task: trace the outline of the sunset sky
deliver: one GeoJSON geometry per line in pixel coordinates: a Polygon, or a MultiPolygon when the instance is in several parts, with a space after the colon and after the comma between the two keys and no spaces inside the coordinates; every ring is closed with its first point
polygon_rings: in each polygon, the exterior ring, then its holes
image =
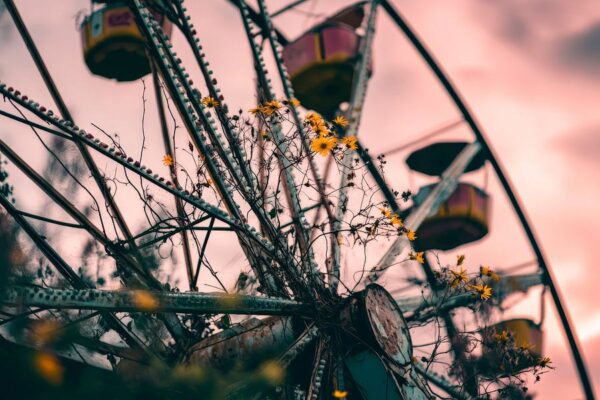
{"type": "MultiPolygon", "coordinates": [[[[432,50],[475,113],[520,196],[552,268],[579,335],[596,391],[600,395],[600,313],[599,300],[600,274],[595,272],[596,257],[600,257],[598,234],[600,227],[600,12],[597,1],[519,0],[445,0],[423,1],[392,0],[432,50]]],[[[133,149],[140,146],[140,135],[124,135],[140,129],[142,82],[118,84],[91,75],[84,65],[77,22],[91,7],[85,0],[65,0],[58,2],[20,0],[15,1],[64,97],[80,125],[95,124],[122,135],[123,143],[133,149]]],[[[374,49],[374,72],[368,92],[360,134],[372,151],[381,152],[414,139],[423,133],[457,119],[458,114],[441,87],[383,11],[379,14],[374,49]]],[[[192,18],[230,108],[248,109],[254,105],[254,84],[251,60],[237,11],[224,0],[188,1],[192,18]]],[[[494,197],[491,236],[482,242],[446,254],[449,258],[462,251],[471,260],[504,268],[533,259],[512,211],[489,170],[489,191],[494,197]]],[[[7,13],[0,16],[0,80],[21,90],[45,105],[52,103],[7,13]]],[[[564,338],[550,302],[545,323],[546,341],[544,353],[551,357],[556,370],[544,376],[541,382],[530,388],[541,399],[583,399],[564,338]]],[[[341,0],[312,0],[274,21],[289,38],[294,38],[326,15],[350,2],[341,0]]],[[[41,169],[45,164],[40,148],[31,145],[31,133],[0,118],[0,137],[27,156],[28,162],[41,169]]],[[[423,178],[407,173],[403,160],[405,153],[390,158],[388,179],[398,188],[410,187],[415,191],[423,178]]],[[[13,182],[17,201],[35,211],[43,203],[18,182],[13,182]]],[[[537,317],[537,291],[510,314],[537,317]]],[[[158,129],[154,110],[148,110],[147,131],[158,129]]],[[[444,138],[469,138],[464,126],[444,138]]],[[[487,179],[483,171],[469,178],[481,185],[487,179]]],[[[148,150],[156,165],[160,165],[160,149],[148,150]]],[[[271,12],[290,1],[269,0],[271,12]]],[[[173,39],[176,49],[182,38],[177,33],[173,39]]],[[[183,63],[191,57],[182,49],[183,63]]]]}

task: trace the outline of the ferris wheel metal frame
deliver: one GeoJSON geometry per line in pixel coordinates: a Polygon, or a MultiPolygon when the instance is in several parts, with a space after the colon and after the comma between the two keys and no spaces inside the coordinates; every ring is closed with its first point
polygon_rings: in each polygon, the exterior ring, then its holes
{"type": "MultiPolygon", "coordinates": [[[[339,247],[331,240],[332,252],[337,260],[329,271],[329,289],[320,281],[310,247],[304,210],[294,190],[294,179],[282,158],[282,168],[294,226],[302,251],[306,256],[303,276],[292,268],[294,264],[278,240],[278,232],[260,207],[252,208],[264,230],[260,232],[245,223],[216,166],[208,162],[208,168],[228,212],[186,192],[178,183],[176,171],[171,167],[169,182],[77,127],[13,1],[5,0],[6,7],[29,51],[59,112],[58,116],[4,84],[0,84],[0,93],[47,124],[37,124],[23,117],[0,110],[1,115],[75,143],[125,239],[116,244],[99,228],[4,142],[0,140],[0,152],[77,222],[69,227],[87,230],[116,259],[118,266],[130,274],[131,284],[155,291],[160,305],[160,318],[174,338],[184,347],[191,339],[174,313],[207,314],[222,313],[313,317],[316,305],[300,300],[292,300],[284,293],[281,281],[285,279],[296,297],[303,300],[317,294],[330,301],[335,296],[339,279],[339,247]],[[168,235],[182,234],[186,268],[191,290],[196,290],[199,268],[194,272],[187,237],[188,228],[210,219],[209,232],[215,221],[223,222],[236,232],[248,258],[254,260],[255,273],[269,297],[223,295],[211,293],[166,293],[161,283],[146,270],[134,236],[90,153],[90,149],[109,158],[173,196],[180,219],[180,227],[168,235]],[[207,216],[203,221],[189,221],[182,213],[184,203],[204,211],[207,216]],[[278,275],[256,265],[267,265],[270,258],[289,269],[278,275]]],[[[442,175],[439,182],[423,203],[406,217],[406,224],[415,230],[427,216],[452,194],[459,178],[476,155],[483,153],[492,166],[527,237],[541,274],[516,277],[524,288],[542,283],[548,288],[567,339],[586,399],[594,399],[594,393],[576,334],[553,274],[519,199],[477,120],[442,67],[405,19],[388,0],[371,0],[365,35],[360,48],[350,104],[348,135],[356,135],[368,80],[368,68],[377,9],[383,9],[421,56],[453,102],[474,135],[474,141],[463,149],[442,175]]],[[[249,189],[257,183],[245,166],[245,154],[233,145],[235,133],[227,121],[227,109],[215,119],[194,100],[196,93],[187,73],[158,24],[149,18],[148,9],[138,0],[130,0],[130,6],[140,29],[147,40],[164,144],[167,154],[171,154],[159,76],[178,110],[196,148],[203,154],[210,153],[200,132],[200,124],[217,148],[221,161],[238,175],[240,187],[249,189]],[[218,132],[217,124],[221,125],[223,136],[218,132]]],[[[3,303],[62,309],[95,309],[127,344],[154,358],[156,354],[122,324],[113,313],[137,310],[129,293],[97,290],[82,280],[73,269],[28,221],[28,217],[42,218],[21,211],[1,195],[0,204],[74,289],[9,288],[3,303]]],[[[287,44],[287,39],[273,24],[271,18],[304,2],[299,0],[270,15],[263,0],[258,0],[259,10],[254,10],[242,0],[229,0],[240,12],[251,47],[261,94],[265,100],[275,100],[276,96],[268,77],[261,49],[254,40],[259,33],[274,53],[277,70],[286,98],[294,98],[293,89],[281,57],[281,46],[287,44]]],[[[179,28],[188,42],[206,83],[210,97],[218,98],[221,94],[181,1],[168,2],[156,1],[162,11],[176,13],[179,28]]],[[[368,152],[359,142],[357,153],[393,211],[399,214],[401,207],[368,152]]],[[[371,270],[365,281],[375,283],[400,253],[411,244],[400,236],[371,270]]],[[[314,323],[304,328],[288,354],[297,354],[318,338],[319,350],[326,344],[314,323]]],[[[435,374],[415,367],[415,372],[456,398],[467,398],[477,392],[467,388],[469,394],[457,393],[450,382],[435,374]]],[[[310,164],[311,173],[319,187],[320,201],[335,227],[342,208],[338,206],[334,217],[322,188],[322,181],[315,163],[310,164]]],[[[449,310],[470,301],[468,297],[455,296],[442,316],[449,336],[457,334],[449,310]]],[[[397,300],[404,313],[423,306],[422,298],[405,298],[397,300]]],[[[319,392],[322,369],[314,368],[309,395],[319,392]]],[[[423,270],[435,296],[437,283],[431,266],[425,261],[423,270]]],[[[326,353],[317,350],[316,366],[326,363],[326,353]]],[[[293,119],[302,127],[300,115],[292,108],[293,119]]],[[[455,359],[462,356],[458,349],[453,349],[455,359]]],[[[342,191],[339,202],[344,203],[346,194],[342,191]]]]}

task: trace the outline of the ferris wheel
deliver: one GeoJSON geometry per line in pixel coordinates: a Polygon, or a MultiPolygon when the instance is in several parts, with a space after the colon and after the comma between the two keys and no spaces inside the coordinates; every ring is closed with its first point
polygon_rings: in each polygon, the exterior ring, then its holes
{"type": "Polygon", "coordinates": [[[57,177],[39,173],[0,136],[0,156],[17,172],[41,190],[65,219],[24,211],[10,193],[21,184],[0,172],[0,223],[2,272],[0,279],[2,344],[37,349],[35,363],[44,378],[60,381],[52,365],[81,365],[134,379],[151,365],[241,373],[245,377],[229,380],[219,395],[228,398],[317,399],[386,399],[473,398],[494,393],[519,399],[513,390],[521,373],[542,371],[548,364],[543,352],[544,297],[548,292],[561,320],[586,398],[595,398],[576,335],[551,271],[519,200],[476,119],[438,62],[394,6],[387,0],[360,1],[324,18],[292,41],[272,21],[305,1],[298,0],[270,14],[264,0],[257,0],[255,9],[243,0],[222,2],[242,26],[254,64],[257,108],[234,113],[227,105],[218,80],[183,1],[95,1],[81,24],[82,53],[91,74],[120,82],[151,78],[161,130],[153,137],[145,133],[144,142],[161,144],[162,170],[144,165],[143,150],[125,148],[117,137],[73,119],[47,67],[13,1],[5,0],[6,8],[23,39],[57,108],[55,112],[6,82],[0,82],[3,103],[0,116],[29,126],[37,137],[52,138],[45,147],[54,166],[78,191],[67,191],[57,177]],[[359,133],[371,75],[377,74],[374,46],[377,19],[388,17],[428,65],[460,113],[461,119],[421,136],[418,140],[375,155],[359,133]],[[484,267],[468,272],[462,254],[453,265],[442,265],[436,254],[478,244],[492,229],[490,194],[468,176],[493,170],[523,230],[535,259],[527,273],[484,267]],[[502,317],[508,299],[535,287],[542,288],[542,309],[538,319],[502,317]],[[54,229],[65,237],[87,237],[78,265],[96,264],[96,277],[67,261],[59,242],[47,239],[41,229],[54,229]],[[405,182],[391,182],[389,156],[407,151],[406,167],[430,181],[411,194],[405,182]],[[81,326],[68,346],[56,347],[35,338],[50,321],[61,326],[81,326]],[[32,255],[20,254],[27,245],[50,266],[28,280],[16,272],[31,269],[32,255]],[[431,141],[460,126],[469,130],[469,140],[431,141]],[[209,256],[217,251],[241,255],[220,270],[209,256]],[[182,47],[196,63],[186,67],[177,53],[182,47]],[[131,225],[132,213],[145,216],[144,227],[131,225]],[[255,371],[268,385],[257,385],[254,375],[238,371],[255,371]],[[175,31],[185,42],[171,43],[175,31]],[[436,338],[430,343],[417,343],[428,336],[436,338]],[[29,244],[17,244],[18,234],[29,244]],[[167,260],[176,260],[167,271],[167,260]]]}

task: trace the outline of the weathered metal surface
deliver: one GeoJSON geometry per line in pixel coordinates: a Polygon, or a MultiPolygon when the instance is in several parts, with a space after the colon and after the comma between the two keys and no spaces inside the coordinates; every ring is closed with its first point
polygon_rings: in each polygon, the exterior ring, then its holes
{"type": "Polygon", "coordinates": [[[345,341],[347,346],[352,346],[359,349],[367,346],[381,354],[389,361],[397,367],[403,367],[410,363],[412,355],[412,344],[409,330],[400,308],[391,295],[381,286],[372,283],[363,291],[350,298],[346,307],[340,311],[340,322],[345,332],[347,332],[345,341]]]}
{"type": "Polygon", "coordinates": [[[6,304],[45,307],[53,309],[87,309],[116,312],[165,312],[203,314],[217,314],[222,313],[264,315],[298,315],[307,314],[309,309],[306,305],[291,300],[274,298],[256,297],[247,295],[187,292],[183,293],[146,291],[142,290],[106,291],[90,289],[86,290],[54,289],[35,287],[9,287],[6,292],[2,301],[6,304]]]}
{"type": "Polygon", "coordinates": [[[207,338],[194,345],[189,349],[185,358],[188,364],[211,367],[226,370],[238,365],[247,366],[253,366],[265,360],[275,358],[292,345],[297,337],[290,318],[273,317],[262,320],[253,318],[207,338]]]}
{"type": "Polygon", "coordinates": [[[364,308],[371,333],[381,352],[391,359],[400,366],[405,366],[411,362],[412,352],[412,346],[410,334],[407,324],[403,317],[401,309],[390,294],[380,286],[376,285],[369,285],[363,293],[364,308]]]}

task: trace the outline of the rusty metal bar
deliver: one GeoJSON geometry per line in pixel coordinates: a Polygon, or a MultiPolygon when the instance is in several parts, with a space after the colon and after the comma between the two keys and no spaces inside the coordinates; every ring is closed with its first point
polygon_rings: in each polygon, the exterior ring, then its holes
{"type": "Polygon", "coordinates": [[[188,292],[184,293],[135,290],[106,291],[93,289],[80,290],[14,286],[7,288],[3,301],[5,304],[43,307],[53,309],[85,309],[115,312],[144,312],[157,313],[161,312],[199,314],[221,314],[219,313],[258,315],[310,315],[310,307],[302,303],[285,299],[260,297],[232,294],[188,292]]]}

